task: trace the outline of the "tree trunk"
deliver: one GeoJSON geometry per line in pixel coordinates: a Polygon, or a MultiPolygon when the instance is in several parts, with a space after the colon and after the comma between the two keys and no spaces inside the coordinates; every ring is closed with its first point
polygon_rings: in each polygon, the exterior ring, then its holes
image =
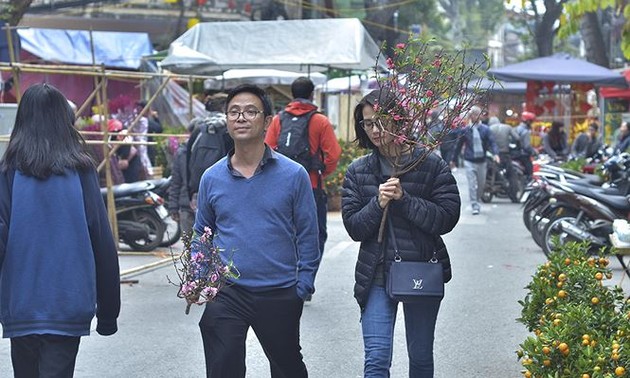
{"type": "MultiPolygon", "coordinates": [[[[554,25],[561,15],[563,8],[563,4],[567,0],[561,0],[557,2],[554,0],[544,0],[545,12],[540,19],[537,20],[535,30],[535,39],[538,50],[538,56],[541,57],[553,55],[553,43],[557,30],[555,30],[554,25]]],[[[533,2],[534,0],[529,0],[533,2]]]]}
{"type": "Polygon", "coordinates": [[[7,18],[9,25],[14,26],[18,25],[18,24],[30,6],[33,0],[10,0],[9,4],[11,8],[10,7],[9,17],[7,18]]]}
{"type": "Polygon", "coordinates": [[[580,29],[582,37],[584,41],[587,61],[604,67],[609,68],[609,59],[605,41],[604,41],[597,14],[594,12],[584,13],[581,22],[580,29]]]}

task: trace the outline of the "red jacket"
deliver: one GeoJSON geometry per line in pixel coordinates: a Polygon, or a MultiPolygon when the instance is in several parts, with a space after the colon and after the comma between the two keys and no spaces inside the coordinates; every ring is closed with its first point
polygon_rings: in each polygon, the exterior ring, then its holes
{"type": "MultiPolygon", "coordinates": [[[[313,154],[319,150],[323,152],[325,170],[321,179],[323,188],[323,178],[335,171],[339,159],[341,154],[341,148],[338,142],[333,128],[328,119],[325,115],[318,113],[314,113],[309,122],[309,138],[311,154],[313,154]]],[[[298,99],[291,102],[285,107],[285,111],[293,115],[299,116],[314,110],[317,110],[317,106],[308,101],[302,99],[298,99]]],[[[265,142],[270,148],[276,149],[278,140],[281,131],[280,116],[275,115],[266,133],[265,142]]],[[[317,189],[318,180],[318,176],[317,172],[309,172],[312,187],[317,189]]]]}

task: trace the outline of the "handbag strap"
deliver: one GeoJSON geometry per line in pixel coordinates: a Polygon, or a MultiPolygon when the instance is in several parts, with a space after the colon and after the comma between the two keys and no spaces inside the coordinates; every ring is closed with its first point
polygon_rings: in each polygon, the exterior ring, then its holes
{"type": "MultiPolygon", "coordinates": [[[[392,221],[390,216],[387,220],[389,233],[391,238],[394,249],[394,262],[398,262],[402,261],[402,258],[399,252],[399,250],[392,221]]],[[[432,258],[428,261],[432,263],[436,263],[438,262],[437,255],[437,251],[434,249],[432,258]]]]}

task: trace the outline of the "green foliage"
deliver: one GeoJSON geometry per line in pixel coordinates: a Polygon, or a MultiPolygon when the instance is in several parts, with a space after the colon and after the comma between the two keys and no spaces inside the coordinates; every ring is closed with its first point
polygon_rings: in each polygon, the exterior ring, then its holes
{"type": "Polygon", "coordinates": [[[331,196],[341,194],[341,190],[346,171],[350,163],[357,158],[366,154],[370,151],[359,147],[356,143],[339,139],[339,143],[341,147],[342,151],[336,170],[325,178],[324,183],[327,194],[331,196]]]}
{"type": "Polygon", "coordinates": [[[567,243],[551,254],[548,262],[540,266],[527,287],[529,291],[524,299],[518,302],[522,305],[521,318],[516,319],[535,333],[521,344],[517,354],[524,368],[523,374],[527,377],[601,377],[626,376],[626,370],[630,364],[630,302],[626,301],[621,288],[604,285],[602,281],[612,278],[612,273],[608,266],[609,260],[602,254],[595,256],[588,256],[589,243],[567,243]]]}
{"type": "Polygon", "coordinates": [[[564,13],[560,17],[560,27],[558,31],[558,36],[561,38],[566,38],[578,32],[582,16],[586,13],[599,11],[598,10],[616,6],[617,0],[573,0],[564,4],[563,9],[564,13]]]}

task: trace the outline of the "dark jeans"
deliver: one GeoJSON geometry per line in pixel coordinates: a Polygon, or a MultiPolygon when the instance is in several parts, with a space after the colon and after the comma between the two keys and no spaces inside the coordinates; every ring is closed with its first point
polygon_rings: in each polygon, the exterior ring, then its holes
{"type": "Polygon", "coordinates": [[[301,352],[299,337],[300,320],[304,302],[298,297],[295,286],[284,289],[279,289],[263,292],[251,292],[235,285],[223,288],[215,301],[207,304],[199,324],[204,346],[207,377],[218,378],[244,378],[246,371],[245,360],[247,331],[252,327],[270,363],[271,378],[304,378],[308,376],[301,352]]]}
{"type": "Polygon", "coordinates": [[[324,249],[327,238],[327,195],[324,189],[318,189],[314,188],[313,191],[317,209],[317,213],[319,234],[319,241],[320,255],[323,256],[324,249]]]}
{"type": "Polygon", "coordinates": [[[78,351],[80,341],[80,337],[65,336],[48,334],[42,335],[30,335],[19,337],[11,338],[11,356],[15,378],[69,378],[73,377],[76,358],[78,351]]]}
{"type": "MultiPolygon", "coordinates": [[[[394,330],[397,316],[398,302],[392,301],[387,294],[384,287],[373,285],[370,290],[366,306],[361,316],[361,322],[365,352],[364,369],[364,378],[390,378],[390,368],[392,363],[394,330]]],[[[409,378],[432,378],[434,374],[433,347],[435,327],[441,299],[430,299],[422,303],[403,303],[405,331],[409,364],[409,378]]]]}

